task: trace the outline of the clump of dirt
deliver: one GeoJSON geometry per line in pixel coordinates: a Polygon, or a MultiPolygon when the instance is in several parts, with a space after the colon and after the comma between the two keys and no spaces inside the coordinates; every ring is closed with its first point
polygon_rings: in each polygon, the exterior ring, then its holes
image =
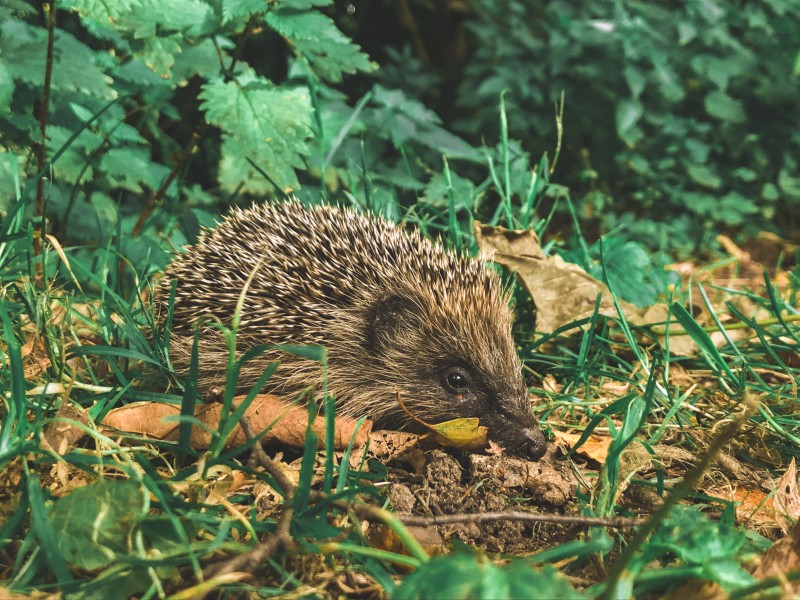
{"type": "MultiPolygon", "coordinates": [[[[551,449],[539,462],[535,463],[503,455],[451,454],[438,449],[425,453],[423,461],[415,460],[417,472],[410,472],[395,466],[390,470],[389,481],[393,484],[388,494],[393,509],[399,513],[423,516],[458,515],[481,515],[492,512],[523,511],[534,513],[576,513],[575,501],[577,484],[566,462],[557,460],[556,450],[551,449]]],[[[455,540],[492,552],[527,554],[574,538],[580,529],[558,524],[528,522],[523,520],[502,520],[482,521],[466,519],[460,523],[432,526],[447,544],[455,540]]]]}

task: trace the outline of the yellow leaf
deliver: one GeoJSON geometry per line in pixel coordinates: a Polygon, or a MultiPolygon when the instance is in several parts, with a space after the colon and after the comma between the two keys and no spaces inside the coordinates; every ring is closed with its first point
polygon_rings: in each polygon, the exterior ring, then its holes
{"type": "Polygon", "coordinates": [[[487,443],[487,435],[488,431],[487,427],[479,425],[479,418],[460,418],[433,425],[429,425],[432,430],[437,441],[442,445],[463,450],[479,450],[484,449],[487,443]]]}

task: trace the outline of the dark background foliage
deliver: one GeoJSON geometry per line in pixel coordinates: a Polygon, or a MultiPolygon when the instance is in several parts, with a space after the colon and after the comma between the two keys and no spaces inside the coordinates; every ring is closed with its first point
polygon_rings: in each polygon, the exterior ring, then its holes
{"type": "MultiPolygon", "coordinates": [[[[724,0],[683,3],[621,1],[591,5],[527,0],[451,2],[336,2],[301,0],[265,4],[255,0],[96,3],[78,0],[57,4],[52,81],[49,88],[45,157],[52,159],[44,192],[48,231],[71,243],[94,245],[120,244],[128,256],[160,268],[173,248],[190,239],[226,205],[294,192],[305,200],[357,204],[396,219],[406,217],[429,231],[446,230],[454,244],[471,244],[471,218],[545,228],[558,246],[570,247],[576,216],[591,239],[604,235],[668,254],[649,254],[654,267],[676,257],[713,249],[717,232],[754,234],[765,228],[787,236],[795,230],[800,192],[797,170],[800,127],[793,67],[800,38],[800,7],[788,0],[745,4],[724,0]],[[556,119],[563,94],[562,136],[556,119]]],[[[29,193],[36,170],[45,79],[47,16],[39,5],[13,0],[0,8],[0,126],[3,132],[0,210],[7,211],[14,201],[17,178],[29,193]]]]}

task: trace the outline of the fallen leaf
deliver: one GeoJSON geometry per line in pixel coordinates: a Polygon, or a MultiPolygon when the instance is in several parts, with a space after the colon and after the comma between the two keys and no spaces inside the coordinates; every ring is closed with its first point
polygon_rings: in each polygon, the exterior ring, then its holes
{"type": "MultiPolygon", "coordinates": [[[[562,326],[580,319],[590,317],[594,311],[597,295],[601,295],[599,313],[616,318],[618,314],[608,287],[592,277],[577,265],[564,261],[559,255],[546,256],[541,248],[536,234],[531,230],[512,231],[504,228],[482,225],[476,221],[473,226],[480,250],[494,261],[515,271],[519,280],[530,294],[536,307],[536,331],[549,334],[562,326]]],[[[664,322],[667,312],[666,306],[659,304],[642,310],[619,299],[621,309],[629,322],[636,324],[664,322]]]]}
{"type": "MultiPolygon", "coordinates": [[[[608,452],[612,439],[607,436],[602,436],[591,433],[576,453],[604,465],[607,458],[608,452]]],[[[566,448],[570,449],[577,443],[582,434],[572,434],[555,430],[553,433],[557,443],[561,442],[566,448]]]]}
{"type": "MultiPolygon", "coordinates": [[[[262,394],[256,396],[245,413],[254,431],[261,432],[273,425],[262,438],[262,442],[273,441],[297,448],[304,447],[308,413],[307,407],[289,404],[274,395],[262,394]]],[[[106,433],[108,428],[174,442],[178,439],[180,423],[176,419],[165,420],[166,417],[176,417],[180,415],[180,407],[176,405],[150,402],[140,402],[112,410],[105,419],[106,433]]],[[[194,416],[206,427],[192,427],[190,445],[193,449],[205,449],[210,445],[213,431],[218,428],[222,407],[219,403],[197,406],[194,416]]],[[[341,450],[347,447],[356,429],[357,420],[347,417],[336,417],[334,449],[341,450]]],[[[358,431],[354,440],[354,447],[365,445],[373,423],[367,419],[358,431]]],[[[237,424],[225,447],[233,447],[246,443],[247,437],[237,424]]],[[[324,445],[325,425],[324,417],[317,417],[312,426],[319,439],[319,448],[324,445]]],[[[234,404],[238,404],[244,397],[234,397],[234,404]]]]}
{"type": "Polygon", "coordinates": [[[430,425],[437,442],[446,447],[451,447],[462,450],[475,451],[483,450],[487,444],[488,427],[479,425],[479,418],[459,418],[436,424],[430,425]]]}
{"type": "Polygon", "coordinates": [[[85,430],[80,427],[75,423],[89,425],[89,418],[84,410],[68,402],[64,401],[57,411],[53,420],[45,425],[40,442],[40,447],[63,456],[75,447],[78,441],[82,439],[86,434],[85,430]]]}
{"type": "Polygon", "coordinates": [[[752,574],[759,579],[770,577],[779,577],[782,581],[783,597],[787,598],[796,597],[800,592],[800,581],[786,581],[785,574],[800,569],[800,521],[792,527],[787,536],[779,540],[765,552],[752,574]]]}
{"type": "Polygon", "coordinates": [[[787,533],[792,523],[796,522],[800,516],[800,491],[798,491],[797,474],[795,459],[793,457],[786,471],[776,484],[775,493],[773,499],[775,510],[779,513],[782,518],[778,520],[778,524],[784,533],[787,533]]]}

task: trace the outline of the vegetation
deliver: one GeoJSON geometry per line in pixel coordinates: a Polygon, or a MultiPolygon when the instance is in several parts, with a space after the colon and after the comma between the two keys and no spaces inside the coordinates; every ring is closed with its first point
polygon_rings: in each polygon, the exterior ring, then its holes
{"type": "MultiPolygon", "coordinates": [[[[354,595],[419,599],[437,588],[444,597],[628,597],[691,589],[697,578],[738,598],[758,593],[779,596],[800,574],[769,569],[772,541],[792,529],[796,474],[776,485],[798,448],[798,248],[789,243],[800,211],[800,114],[797,110],[800,9],[790,0],[742,6],[729,0],[696,3],[616,2],[596,6],[528,0],[351,4],[326,0],[203,0],[34,3],[6,0],[0,8],[0,323],[0,589],[22,594],[57,591],[75,597],[165,597],[171,594],[354,595]],[[189,443],[198,392],[171,375],[166,331],[156,327],[150,306],[151,278],[228,205],[286,196],[357,207],[418,228],[460,252],[478,252],[473,222],[536,231],[544,258],[561,257],[609,286],[585,316],[546,332],[536,320],[529,291],[515,283],[519,349],[539,400],[534,409],[552,436],[573,431],[572,452],[559,461],[579,474],[573,495],[557,508],[524,491],[502,490],[509,507],[601,519],[561,530],[525,529],[526,538],[543,537],[523,558],[487,543],[435,545],[436,559],[391,509],[381,484],[394,475],[374,457],[354,464],[327,445],[317,466],[316,436],[310,430],[293,472],[280,457],[261,455],[255,439],[233,449],[225,443],[260,385],[235,410],[232,384],[222,394],[223,415],[207,450],[189,443]],[[123,440],[100,425],[113,409],[137,401],[181,406],[180,436],[170,443],[132,435],[123,440]],[[663,308],[661,313],[637,312],[633,306],[663,308]]],[[[326,401],[327,441],[333,439],[333,403],[326,401]]],[[[294,350],[324,362],[320,347],[294,350]]],[[[231,358],[227,375],[232,382],[241,363],[231,358]]],[[[465,487],[477,495],[488,478],[465,487]]]]}

